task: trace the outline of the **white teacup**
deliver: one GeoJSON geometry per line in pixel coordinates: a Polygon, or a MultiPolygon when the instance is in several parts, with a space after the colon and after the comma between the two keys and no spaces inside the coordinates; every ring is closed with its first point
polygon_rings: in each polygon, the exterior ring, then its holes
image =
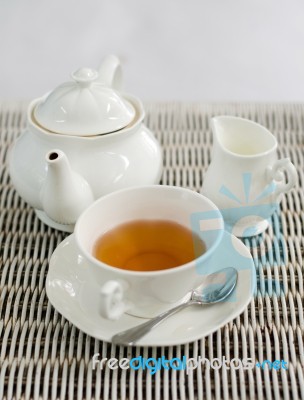
{"type": "Polygon", "coordinates": [[[141,317],[152,317],[180,302],[187,293],[201,282],[202,276],[197,267],[209,259],[221,241],[224,224],[221,214],[215,205],[208,199],[202,195],[190,190],[178,187],[154,185],[155,186],[135,187],[118,191],[102,197],[90,206],[79,218],[75,227],[75,241],[79,251],[89,264],[89,271],[94,280],[100,287],[100,300],[99,309],[102,316],[109,319],[118,319],[124,312],[141,317]],[[134,271],[122,269],[105,264],[94,257],[93,252],[94,244],[104,233],[123,223],[137,220],[169,220],[180,224],[199,235],[206,245],[206,252],[187,264],[169,269],[154,271],[134,271]]]}

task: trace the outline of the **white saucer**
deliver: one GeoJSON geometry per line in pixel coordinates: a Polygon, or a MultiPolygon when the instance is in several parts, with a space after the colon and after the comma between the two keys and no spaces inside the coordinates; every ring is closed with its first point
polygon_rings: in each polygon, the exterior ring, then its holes
{"type": "MultiPolygon", "coordinates": [[[[230,266],[235,267],[239,271],[237,287],[227,301],[209,306],[195,306],[187,308],[171,317],[136,343],[139,346],[167,346],[183,344],[197,340],[215,331],[242,313],[246,308],[253,296],[256,282],[256,275],[253,261],[249,251],[239,239],[225,232],[218,251],[212,259],[212,265],[206,267],[209,273],[230,266]]],[[[57,247],[51,258],[46,283],[46,293],[52,305],[68,320],[84,332],[93,337],[110,343],[114,334],[142,323],[147,320],[125,314],[117,321],[106,320],[98,314],[98,286],[89,278],[87,262],[76,251],[72,234],[57,247]]]]}

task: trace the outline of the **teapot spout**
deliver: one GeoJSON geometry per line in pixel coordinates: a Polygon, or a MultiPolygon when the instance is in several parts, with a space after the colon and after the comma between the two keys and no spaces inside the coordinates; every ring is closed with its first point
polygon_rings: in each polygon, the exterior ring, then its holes
{"type": "Polygon", "coordinates": [[[74,224],[81,213],[95,200],[91,189],[86,180],[72,169],[66,155],[63,151],[55,149],[46,154],[47,171],[46,178],[41,190],[41,196],[43,211],[54,221],[61,224],[74,224]]]}

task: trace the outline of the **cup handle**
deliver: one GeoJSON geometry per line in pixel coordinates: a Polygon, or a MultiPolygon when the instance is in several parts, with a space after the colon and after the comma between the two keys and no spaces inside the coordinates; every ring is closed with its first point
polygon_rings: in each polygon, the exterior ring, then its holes
{"type": "Polygon", "coordinates": [[[103,285],[100,290],[100,298],[99,311],[102,317],[113,320],[119,319],[124,312],[125,312],[127,308],[124,299],[124,289],[123,284],[118,281],[110,280],[103,285]]]}
{"type": "Polygon", "coordinates": [[[294,165],[289,158],[284,158],[277,161],[271,166],[269,166],[267,170],[268,180],[271,181],[275,181],[276,187],[275,193],[277,197],[281,194],[287,192],[294,187],[297,181],[298,175],[297,171],[294,165]],[[287,173],[287,182],[285,182],[284,169],[287,173]]]}

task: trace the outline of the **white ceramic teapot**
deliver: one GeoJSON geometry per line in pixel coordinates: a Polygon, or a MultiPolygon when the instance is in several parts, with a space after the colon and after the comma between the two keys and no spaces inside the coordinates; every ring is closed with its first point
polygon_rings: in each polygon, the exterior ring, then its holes
{"type": "Polygon", "coordinates": [[[29,106],[27,128],[12,146],[9,159],[10,177],[20,196],[34,208],[38,217],[49,226],[65,231],[71,232],[78,217],[86,207],[98,198],[110,192],[131,186],[149,185],[158,183],[162,172],[162,159],[161,148],[151,131],[142,123],[144,116],[144,109],[139,99],[119,92],[121,81],[121,67],[117,56],[108,56],[98,71],[87,68],[82,68],[72,74],[73,80],[63,84],[43,97],[35,100],[29,106]]]}

